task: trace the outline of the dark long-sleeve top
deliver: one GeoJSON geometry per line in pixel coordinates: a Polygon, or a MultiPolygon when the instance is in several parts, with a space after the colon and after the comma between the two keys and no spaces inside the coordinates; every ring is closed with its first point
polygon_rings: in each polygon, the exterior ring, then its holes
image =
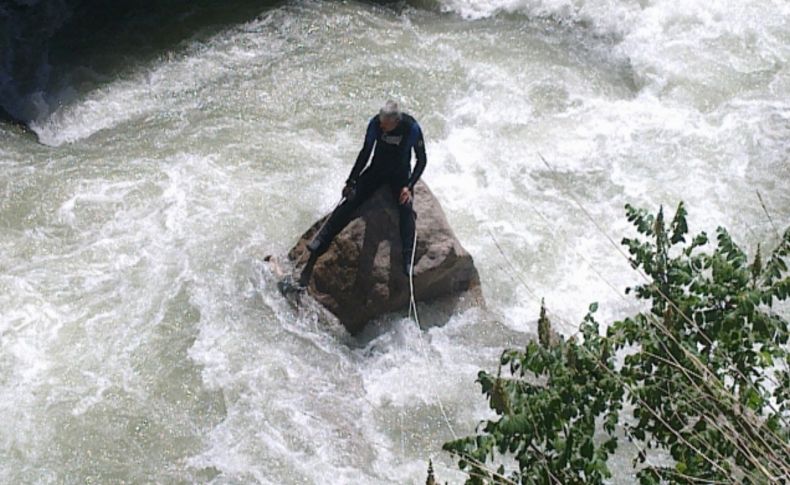
{"type": "Polygon", "coordinates": [[[346,183],[355,184],[373,152],[373,159],[369,170],[388,175],[411,190],[419,179],[425,169],[427,162],[424,139],[420,124],[411,116],[404,113],[395,129],[389,132],[383,132],[380,126],[379,115],[374,116],[369,122],[363,146],[358,156],[346,183]],[[413,149],[417,160],[413,172],[411,168],[411,153],[413,149]]]}

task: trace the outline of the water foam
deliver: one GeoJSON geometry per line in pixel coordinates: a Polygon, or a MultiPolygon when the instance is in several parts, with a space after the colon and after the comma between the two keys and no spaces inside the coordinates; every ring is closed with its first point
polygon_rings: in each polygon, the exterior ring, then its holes
{"type": "Polygon", "coordinates": [[[545,19],[589,31],[591,35],[615,39],[613,53],[627,59],[634,68],[634,82],[656,94],[666,95],[705,109],[742,94],[744,87],[758,94],[769,84],[781,78],[779,71],[786,66],[790,50],[786,26],[790,20],[790,5],[780,0],[739,1],[721,2],[662,0],[645,2],[584,0],[580,1],[558,0],[445,0],[440,3],[444,10],[456,12],[468,19],[482,19],[505,13],[518,13],[533,19],[545,19]]]}
{"type": "MultiPolygon", "coordinates": [[[[557,328],[570,335],[591,301],[600,301],[603,322],[634,310],[617,292],[638,280],[628,265],[571,200],[572,193],[613,238],[629,232],[621,208],[626,201],[651,208],[687,200],[695,230],[723,223],[750,243],[772,232],[753,193],[759,187],[778,224],[790,219],[785,181],[790,119],[783,76],[724,79],[711,72],[690,72],[696,60],[724,53],[716,19],[679,31],[669,19],[669,4],[537,3],[550,20],[567,9],[568,22],[532,22],[515,13],[526,2],[508,2],[509,16],[478,10],[474,21],[422,11],[398,12],[343,2],[306,2],[280,9],[105,86],[38,126],[43,140],[60,145],[57,151],[15,139],[2,145],[4,199],[0,203],[0,252],[0,417],[10,425],[0,429],[0,482],[56,481],[70,475],[100,480],[292,483],[399,483],[423,481],[427,458],[434,456],[440,480],[461,481],[452,459],[438,451],[451,434],[437,403],[441,398],[455,432],[466,435],[489,411],[474,381],[478,368],[493,369],[503,346],[520,346],[532,335],[540,297],[545,297],[557,328]],[[488,308],[451,316],[444,326],[422,330],[397,315],[379,320],[359,339],[322,324],[312,314],[293,312],[260,262],[265,254],[285,252],[296,235],[332,206],[362,139],[364,125],[381,98],[399,96],[423,124],[430,159],[425,176],[481,272],[488,308]],[[685,54],[672,58],[648,46],[652,30],[660,41],[685,45],[685,54]],[[689,85],[711,83],[714,93],[696,93],[689,85]],[[393,67],[392,45],[408,45],[393,67]],[[544,154],[555,169],[544,167],[536,152],[544,154]],[[507,253],[505,262],[489,232],[507,253]]],[[[764,58],[787,56],[770,22],[754,44],[764,58]]],[[[626,459],[614,469],[621,483],[629,483],[630,465],[626,459]]],[[[490,3],[451,3],[473,9],[490,3]]]]}

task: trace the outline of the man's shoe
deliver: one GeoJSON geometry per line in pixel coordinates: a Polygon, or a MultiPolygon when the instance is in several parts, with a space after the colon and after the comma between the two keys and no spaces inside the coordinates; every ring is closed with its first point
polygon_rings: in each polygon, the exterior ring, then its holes
{"type": "Polygon", "coordinates": [[[297,293],[305,291],[305,286],[299,282],[295,282],[291,275],[287,275],[277,282],[277,286],[281,293],[286,296],[293,293],[297,293]]]}
{"type": "Polygon", "coordinates": [[[304,267],[301,272],[298,280],[298,284],[300,288],[306,288],[309,282],[310,277],[312,274],[313,270],[317,257],[316,253],[311,253],[304,267]]]}

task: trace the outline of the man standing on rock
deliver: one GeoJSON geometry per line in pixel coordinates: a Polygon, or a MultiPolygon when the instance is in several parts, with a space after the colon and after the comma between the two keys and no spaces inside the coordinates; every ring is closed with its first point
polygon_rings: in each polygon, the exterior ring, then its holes
{"type": "Polygon", "coordinates": [[[342,193],[344,200],[333,212],[325,224],[306,248],[312,253],[299,281],[305,285],[314,261],[327,250],[332,240],[351,220],[352,213],[382,185],[389,185],[394,198],[398,203],[400,236],[403,248],[403,273],[408,276],[411,272],[411,262],[415,231],[415,219],[413,209],[413,189],[425,168],[427,161],[422,131],[416,120],[411,116],[402,112],[396,102],[389,100],[369,122],[364,142],[342,193]],[[411,169],[411,153],[413,149],[417,160],[413,173],[411,169]],[[373,156],[369,167],[364,170],[372,152],[373,156]]]}

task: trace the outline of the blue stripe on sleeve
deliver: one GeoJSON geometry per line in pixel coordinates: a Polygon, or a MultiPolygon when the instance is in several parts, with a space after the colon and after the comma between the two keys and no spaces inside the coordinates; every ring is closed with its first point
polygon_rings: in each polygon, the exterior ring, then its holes
{"type": "Polygon", "coordinates": [[[421,131],[419,124],[415,121],[412,125],[410,131],[407,141],[406,147],[408,151],[413,148],[419,138],[419,135],[421,131]]]}
{"type": "Polygon", "coordinates": [[[377,139],[379,134],[380,127],[375,121],[375,117],[370,120],[366,134],[365,144],[368,146],[372,146],[377,139]]]}

